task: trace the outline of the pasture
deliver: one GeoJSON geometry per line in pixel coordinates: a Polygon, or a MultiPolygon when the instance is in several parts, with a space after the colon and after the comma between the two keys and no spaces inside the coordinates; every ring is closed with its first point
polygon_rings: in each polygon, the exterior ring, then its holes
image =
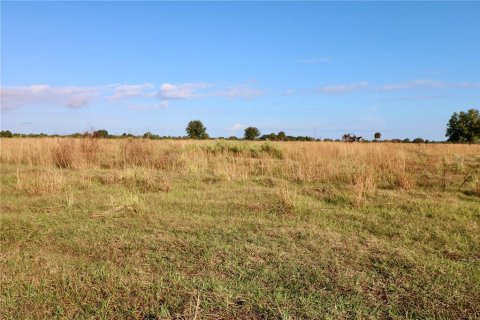
{"type": "Polygon", "coordinates": [[[480,317],[480,145],[368,143],[312,142],[158,141],[139,139],[1,138],[0,295],[0,319],[408,319],[472,319],[480,317]]]}

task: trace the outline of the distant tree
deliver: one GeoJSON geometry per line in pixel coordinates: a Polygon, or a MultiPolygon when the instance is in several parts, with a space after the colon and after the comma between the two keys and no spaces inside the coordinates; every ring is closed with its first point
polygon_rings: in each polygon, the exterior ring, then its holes
{"type": "Polygon", "coordinates": [[[402,140],[403,143],[410,143],[410,139],[406,138],[407,139],[402,140]]]}
{"type": "Polygon", "coordinates": [[[415,138],[413,141],[413,143],[423,143],[426,141],[424,139],[420,138],[415,138]]]}
{"type": "Polygon", "coordinates": [[[276,134],[275,133],[271,133],[267,135],[266,138],[267,140],[274,141],[278,140],[278,138],[276,134]]]}
{"type": "Polygon", "coordinates": [[[98,130],[93,132],[93,137],[96,138],[107,138],[109,135],[107,130],[105,130],[101,129],[103,130],[98,130]]]}
{"type": "Polygon", "coordinates": [[[206,128],[200,120],[194,120],[189,122],[186,128],[186,130],[187,134],[190,139],[206,139],[209,137],[206,131],[206,128]]]}
{"type": "Polygon", "coordinates": [[[342,136],[342,140],[346,142],[359,142],[363,140],[363,138],[361,136],[357,137],[356,135],[348,133],[349,134],[345,134],[342,136]]]}
{"type": "Polygon", "coordinates": [[[2,137],[11,138],[13,135],[11,131],[7,130],[4,130],[0,131],[0,137],[2,137]]]}
{"type": "Polygon", "coordinates": [[[254,140],[258,137],[260,136],[260,131],[255,127],[249,127],[245,129],[244,134],[244,139],[249,140],[254,140]]]}
{"type": "Polygon", "coordinates": [[[377,141],[381,139],[381,133],[380,132],[376,132],[374,135],[375,141],[377,141]]]}
{"type": "Polygon", "coordinates": [[[231,136],[226,139],[230,140],[238,140],[238,137],[234,136],[231,136]]]}
{"type": "Polygon", "coordinates": [[[475,109],[470,109],[466,112],[459,112],[461,113],[454,112],[449,121],[447,127],[446,136],[448,137],[448,141],[453,142],[475,143],[480,142],[480,114],[479,110],[475,109]]]}
{"type": "Polygon", "coordinates": [[[150,132],[146,132],[145,134],[144,132],[143,138],[146,139],[151,139],[152,137],[152,133],[150,132]]]}
{"type": "Polygon", "coordinates": [[[285,141],[286,139],[286,135],[284,131],[280,131],[279,133],[278,131],[277,138],[280,141],[285,141]]]}

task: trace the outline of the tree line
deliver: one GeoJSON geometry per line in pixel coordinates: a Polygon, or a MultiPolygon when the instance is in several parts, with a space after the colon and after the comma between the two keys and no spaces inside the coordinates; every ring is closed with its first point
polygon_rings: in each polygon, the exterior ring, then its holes
{"type": "MultiPolygon", "coordinates": [[[[476,109],[470,109],[465,112],[453,113],[448,123],[446,132],[447,142],[458,143],[480,143],[480,112],[476,109]]],[[[207,132],[207,129],[200,120],[191,120],[185,129],[187,136],[162,136],[147,132],[140,136],[127,133],[120,135],[110,135],[107,130],[102,129],[91,132],[77,133],[62,136],[75,137],[110,138],[110,139],[121,138],[140,138],[157,140],[164,139],[211,139],[207,132]]],[[[341,139],[318,139],[308,136],[288,136],[283,130],[277,133],[261,134],[260,130],[253,126],[245,128],[243,138],[245,140],[294,141],[333,141],[356,142],[381,142],[381,132],[374,133],[373,139],[369,140],[351,133],[344,134],[341,139]]],[[[27,134],[13,133],[7,129],[0,131],[0,137],[59,137],[63,135],[48,135],[43,133],[37,134],[27,134]]],[[[442,141],[431,141],[420,138],[416,138],[412,140],[408,139],[398,139],[382,140],[384,142],[409,143],[425,143],[444,142],[442,141]]],[[[228,137],[219,137],[214,139],[239,140],[235,135],[228,137]]]]}

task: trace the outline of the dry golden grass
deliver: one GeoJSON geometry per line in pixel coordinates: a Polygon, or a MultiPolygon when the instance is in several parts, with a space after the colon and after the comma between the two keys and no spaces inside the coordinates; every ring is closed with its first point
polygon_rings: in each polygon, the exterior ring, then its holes
{"type": "Polygon", "coordinates": [[[306,142],[175,141],[51,138],[0,139],[0,249],[0,319],[371,319],[474,319],[480,317],[480,145],[306,142]]]}
{"type": "Polygon", "coordinates": [[[124,169],[138,167],[149,169],[160,169],[178,173],[202,175],[212,173],[215,179],[231,181],[261,175],[276,177],[293,181],[346,184],[354,188],[358,201],[362,202],[366,194],[377,188],[388,188],[410,190],[417,188],[469,188],[473,191],[477,189],[480,155],[480,145],[364,143],[351,144],[326,142],[285,142],[279,143],[211,141],[184,141],[120,140],[106,140],[87,138],[74,139],[68,138],[38,138],[36,139],[2,139],[0,163],[9,164],[25,164],[31,166],[52,167],[78,169],[124,169]]]}

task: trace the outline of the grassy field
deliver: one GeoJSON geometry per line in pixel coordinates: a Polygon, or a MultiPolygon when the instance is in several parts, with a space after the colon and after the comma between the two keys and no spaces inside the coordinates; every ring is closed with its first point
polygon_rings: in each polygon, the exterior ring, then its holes
{"type": "Polygon", "coordinates": [[[1,319],[333,319],[473,319],[480,316],[480,145],[448,145],[314,142],[296,143],[283,142],[177,141],[66,139],[1,139],[0,312],[1,319]]]}

